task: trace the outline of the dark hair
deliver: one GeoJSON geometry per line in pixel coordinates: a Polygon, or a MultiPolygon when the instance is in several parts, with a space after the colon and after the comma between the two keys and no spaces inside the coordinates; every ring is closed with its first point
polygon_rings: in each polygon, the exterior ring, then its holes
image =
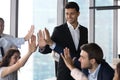
{"type": "Polygon", "coordinates": [[[99,64],[103,61],[103,52],[101,48],[102,47],[100,47],[95,43],[87,43],[89,44],[84,44],[79,48],[82,50],[86,51],[88,54],[88,58],[91,59],[95,59],[98,65],[99,64]]]}
{"type": "Polygon", "coordinates": [[[4,19],[0,17],[0,22],[3,22],[4,24],[4,19]]]}
{"type": "Polygon", "coordinates": [[[77,3],[75,2],[68,2],[65,7],[65,9],[74,8],[78,13],[79,11],[79,7],[77,3]]]}
{"type": "Polygon", "coordinates": [[[120,80],[120,62],[119,62],[116,67],[117,72],[118,76],[118,80],[120,80]]]}
{"type": "Polygon", "coordinates": [[[20,54],[20,51],[17,49],[9,49],[3,58],[1,63],[0,66],[0,67],[7,66],[9,65],[11,57],[15,54],[13,53],[17,53],[20,54]]]}

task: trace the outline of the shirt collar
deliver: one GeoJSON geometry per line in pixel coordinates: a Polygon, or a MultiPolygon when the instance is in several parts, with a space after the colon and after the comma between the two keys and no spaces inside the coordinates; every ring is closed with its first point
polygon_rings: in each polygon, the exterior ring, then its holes
{"type": "Polygon", "coordinates": [[[74,29],[72,25],[68,22],[67,23],[69,29],[70,29],[78,30],[79,26],[79,22],[78,24],[76,28],[77,29],[74,29]]]}
{"type": "Polygon", "coordinates": [[[96,78],[97,78],[98,74],[101,64],[100,63],[94,72],[90,72],[90,70],[88,70],[88,71],[91,76],[91,77],[96,78]]]}

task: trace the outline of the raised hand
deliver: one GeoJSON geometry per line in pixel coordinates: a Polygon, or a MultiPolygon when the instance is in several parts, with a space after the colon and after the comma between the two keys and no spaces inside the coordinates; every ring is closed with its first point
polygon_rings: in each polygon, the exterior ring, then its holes
{"type": "Polygon", "coordinates": [[[48,29],[45,28],[44,32],[45,34],[45,40],[48,45],[52,45],[53,44],[53,40],[52,42],[48,29]]]}
{"type": "Polygon", "coordinates": [[[45,34],[41,31],[43,30],[39,30],[38,34],[37,32],[38,40],[38,45],[40,48],[44,48],[47,44],[47,43],[45,39],[45,34]]]}
{"type": "Polygon", "coordinates": [[[47,45],[52,45],[53,43],[53,41],[52,41],[48,30],[45,28],[44,31],[40,30],[39,29],[38,36],[38,43],[40,48],[43,48],[47,45]]]}
{"type": "Polygon", "coordinates": [[[74,67],[74,62],[71,57],[70,54],[70,52],[68,48],[65,48],[64,51],[64,56],[62,53],[61,56],[63,59],[67,67],[71,70],[76,67],[74,67]]]}
{"type": "Polygon", "coordinates": [[[34,24],[33,26],[32,24],[30,29],[24,38],[26,42],[27,41],[30,39],[34,32],[34,24]]]}
{"type": "Polygon", "coordinates": [[[28,40],[29,50],[30,54],[31,53],[35,52],[37,48],[36,41],[36,37],[37,36],[33,35],[32,34],[31,39],[28,40]]]}

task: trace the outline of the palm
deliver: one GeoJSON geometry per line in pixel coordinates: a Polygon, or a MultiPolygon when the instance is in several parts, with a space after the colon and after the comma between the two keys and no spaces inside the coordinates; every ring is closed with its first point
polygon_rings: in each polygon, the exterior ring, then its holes
{"type": "Polygon", "coordinates": [[[40,48],[42,48],[46,46],[47,45],[44,35],[41,30],[39,30],[38,35],[38,43],[40,48]]]}
{"type": "Polygon", "coordinates": [[[75,66],[74,65],[74,64],[72,59],[70,55],[70,52],[68,48],[65,48],[64,50],[64,54],[61,54],[62,57],[67,67],[70,69],[75,66]],[[63,57],[63,55],[64,55],[64,56],[63,57]]]}
{"type": "Polygon", "coordinates": [[[35,51],[36,51],[37,46],[36,45],[36,37],[37,36],[33,35],[31,36],[31,40],[27,41],[29,42],[29,50],[31,53],[35,51]]]}

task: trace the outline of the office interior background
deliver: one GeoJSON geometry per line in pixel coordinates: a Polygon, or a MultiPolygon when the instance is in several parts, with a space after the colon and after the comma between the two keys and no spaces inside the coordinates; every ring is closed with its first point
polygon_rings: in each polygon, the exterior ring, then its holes
{"type": "MultiPolygon", "coordinates": [[[[45,0],[47,1],[39,0],[0,0],[0,17],[2,17],[5,21],[5,28],[4,33],[10,34],[14,36],[15,37],[24,37],[30,28],[31,25],[35,25],[35,33],[34,33],[36,36],[39,29],[43,29],[46,27],[50,32],[51,35],[54,28],[54,27],[65,22],[64,13],[64,9],[65,3],[70,1],[74,1],[78,3],[80,7],[80,10],[79,23],[88,28],[89,32],[89,42],[95,42],[101,46],[103,50],[104,54],[104,59],[111,64],[113,59],[113,58],[117,58],[120,53],[120,35],[119,37],[120,31],[120,15],[117,14],[120,14],[120,0],[45,0]]],[[[50,53],[46,55],[40,54],[37,50],[30,58],[24,67],[19,70],[18,73],[18,80],[22,80],[24,77],[24,80],[53,80],[55,76],[54,61],[50,53]]],[[[27,51],[27,41],[23,46],[22,44],[20,51],[21,51],[21,55],[24,55],[27,51]]]]}

